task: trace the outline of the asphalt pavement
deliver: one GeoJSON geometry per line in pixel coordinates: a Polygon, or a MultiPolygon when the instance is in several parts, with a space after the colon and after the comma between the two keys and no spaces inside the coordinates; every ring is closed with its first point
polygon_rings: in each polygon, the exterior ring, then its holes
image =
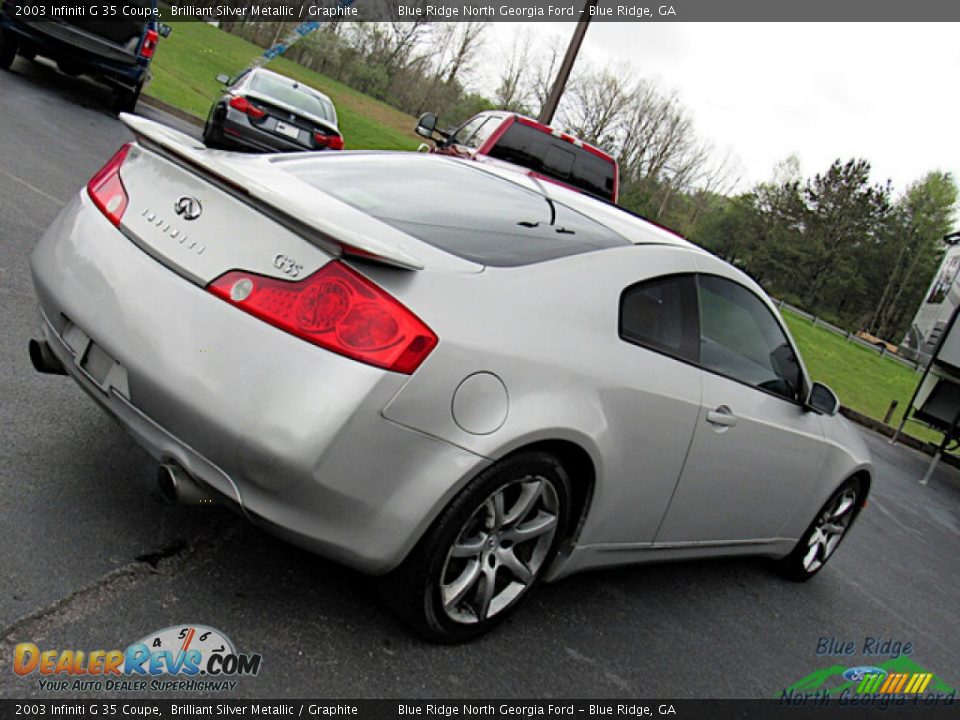
{"type": "MultiPolygon", "coordinates": [[[[747,559],[655,565],[587,573],[544,587],[494,634],[466,646],[436,647],[414,637],[384,608],[370,580],[277,540],[224,509],[172,507],[164,503],[154,485],[154,462],[69,379],[34,373],[25,350],[38,325],[27,254],[68,197],[77,191],[130,134],[109,111],[110,92],[84,79],[67,78],[47,64],[16,59],[12,71],[0,74],[0,697],[43,697],[35,676],[21,679],[9,671],[13,644],[30,641],[44,648],[120,649],[155,629],[198,622],[224,631],[241,651],[263,654],[260,675],[242,680],[228,697],[605,697],[623,699],[650,697],[776,697],[784,687],[839,659],[816,655],[822,637],[861,645],[870,637],[911,643],[911,660],[960,687],[960,646],[956,641],[960,600],[960,472],[941,465],[928,488],[918,485],[929,459],[865,431],[878,467],[870,504],[830,565],[811,582],[797,585],[778,578],[763,560],[747,559]]],[[[173,118],[149,110],[153,117],[190,130],[173,118]]],[[[879,661],[858,654],[848,665],[879,661]]]]}

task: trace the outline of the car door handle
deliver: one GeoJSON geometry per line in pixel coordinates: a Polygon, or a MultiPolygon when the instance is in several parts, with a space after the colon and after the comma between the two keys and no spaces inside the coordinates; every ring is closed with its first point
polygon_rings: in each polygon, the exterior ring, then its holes
{"type": "Polygon", "coordinates": [[[732,427],[737,424],[738,419],[732,412],[729,407],[723,404],[714,410],[706,412],[706,421],[716,426],[727,427],[732,427]]]}

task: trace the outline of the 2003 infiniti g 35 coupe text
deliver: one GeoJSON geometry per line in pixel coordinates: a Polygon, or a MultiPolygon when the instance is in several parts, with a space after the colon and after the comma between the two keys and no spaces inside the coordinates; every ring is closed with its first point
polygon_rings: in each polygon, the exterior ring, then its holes
{"type": "Polygon", "coordinates": [[[401,153],[296,154],[245,157],[210,150],[186,136],[142,118],[122,116],[138,140],[124,147],[66,207],[40,241],[30,260],[42,315],[42,339],[30,343],[37,369],[68,373],[162,463],[161,479],[170,495],[217,497],[283,537],[368,573],[383,575],[391,603],[424,635],[447,642],[477,635],[499,622],[537,582],[588,568],[640,561],[745,554],[770,555],[792,579],[808,579],[825,564],[865,503],[873,470],[862,440],[837,413],[837,399],[828,388],[810,381],[785,327],[763,291],[742,273],[678,237],[602,201],[508,172],[443,157],[401,153]]]}

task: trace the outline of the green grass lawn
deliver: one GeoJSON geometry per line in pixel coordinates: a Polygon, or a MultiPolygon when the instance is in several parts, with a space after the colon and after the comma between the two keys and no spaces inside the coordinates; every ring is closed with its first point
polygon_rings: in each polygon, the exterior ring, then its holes
{"type": "MultiPolygon", "coordinates": [[[[898,424],[922,374],[895,361],[881,356],[875,351],[863,347],[821,327],[815,327],[809,320],[783,309],[782,314],[796,341],[812,379],[826,383],[838,394],[842,404],[878,420],[882,420],[892,400],[900,402],[890,424],[898,424]]],[[[939,443],[941,436],[923,425],[910,421],[904,431],[921,439],[939,443]]]]}
{"type": "MultiPolygon", "coordinates": [[[[222,88],[215,79],[218,74],[234,75],[262,53],[262,49],[238,37],[201,22],[172,22],[172,36],[161,40],[152,68],[153,79],[144,92],[204,120],[212,104],[222,93],[222,88]]],[[[327,94],[336,105],[340,127],[348,149],[376,149],[415,150],[419,143],[412,131],[416,119],[343,84],[282,58],[277,58],[268,65],[270,69],[298,80],[327,94]]]]}

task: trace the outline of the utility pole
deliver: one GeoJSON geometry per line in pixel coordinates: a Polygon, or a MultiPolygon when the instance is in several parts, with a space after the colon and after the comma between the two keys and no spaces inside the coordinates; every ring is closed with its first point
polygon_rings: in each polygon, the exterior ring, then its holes
{"type": "Polygon", "coordinates": [[[569,45],[548,98],[538,118],[539,122],[546,124],[552,123],[560,99],[562,95],[592,16],[590,11],[598,5],[599,0],[586,0],[582,17],[579,21],[569,45]]]}

